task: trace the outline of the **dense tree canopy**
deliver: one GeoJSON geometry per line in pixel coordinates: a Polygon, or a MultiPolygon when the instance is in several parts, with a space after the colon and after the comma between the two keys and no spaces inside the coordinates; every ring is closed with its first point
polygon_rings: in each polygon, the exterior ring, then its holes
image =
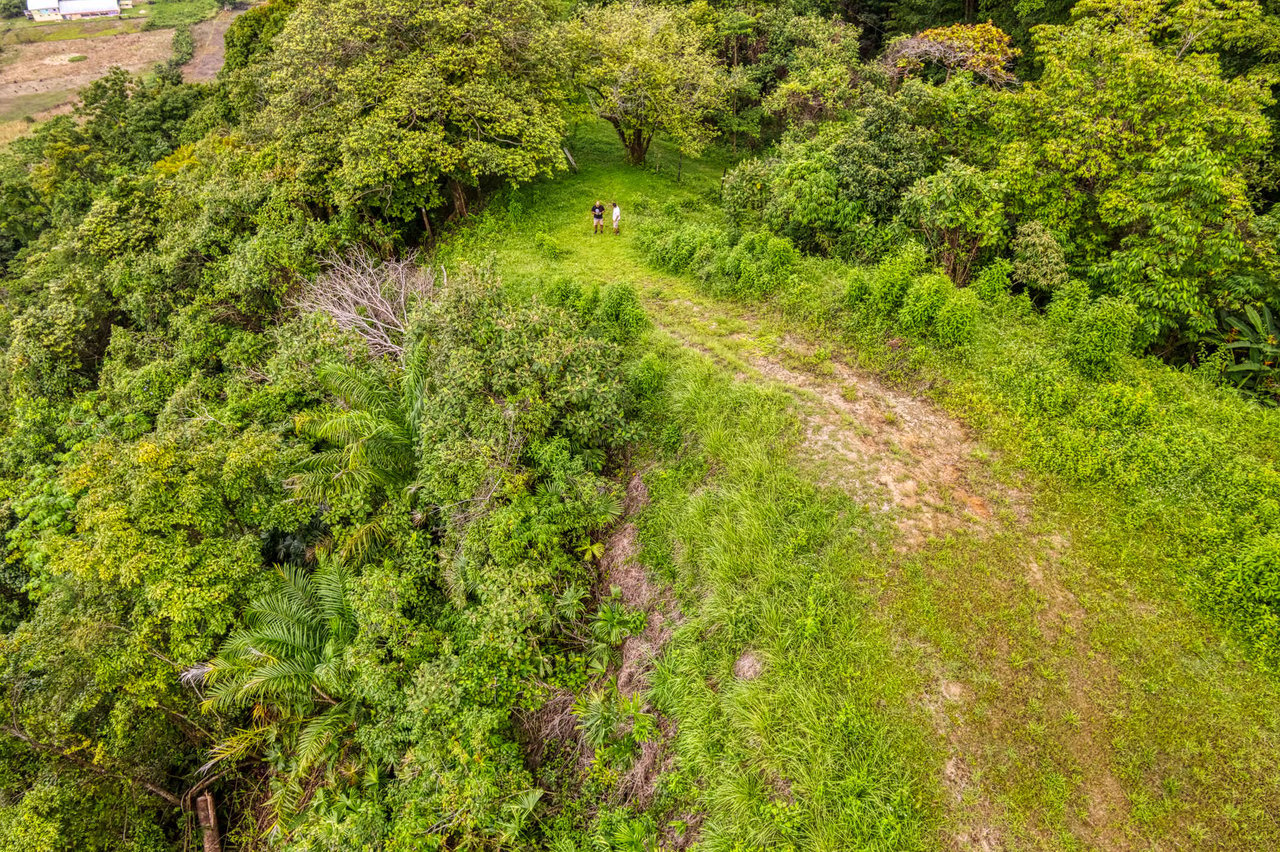
{"type": "Polygon", "coordinates": [[[1274,254],[1269,225],[1256,219],[1250,192],[1265,175],[1262,162],[1270,133],[1264,110],[1272,104],[1270,77],[1260,74],[1226,80],[1213,49],[1231,36],[1229,28],[1218,32],[1218,19],[1161,15],[1162,4],[1135,2],[1081,7],[1071,25],[1039,29],[1035,42],[1045,69],[1042,77],[1009,99],[1006,134],[1009,140],[1001,155],[1001,169],[1017,209],[1040,220],[1067,240],[1069,258],[1099,281],[1140,305],[1150,339],[1176,329],[1195,338],[1216,327],[1216,312],[1277,296],[1269,283],[1274,254]]]}
{"type": "Polygon", "coordinates": [[[438,0],[422,3],[319,2],[302,2],[276,38],[269,64],[264,122],[278,140],[282,162],[317,201],[348,209],[374,209],[405,220],[448,201],[456,213],[465,213],[467,190],[486,189],[495,182],[525,182],[563,167],[563,58],[551,41],[543,4],[530,0],[459,3],[438,0]]]}
{"type": "MultiPolygon", "coordinates": [[[[1009,423],[1053,472],[1107,485],[1161,475],[1153,491],[1217,487],[1224,514],[1178,546],[1207,553],[1193,584],[1261,659],[1280,658],[1274,490],[1220,435],[1202,442],[1223,469],[1167,472],[1173,450],[1116,460],[1121,435],[1173,441],[1154,424],[1152,389],[1124,384],[1131,352],[1164,377],[1189,372],[1213,394],[1217,427],[1280,399],[1275,63],[1280,27],[1272,6],[1250,0],[1031,0],[574,3],[534,0],[272,0],[235,18],[217,81],[187,85],[168,64],[136,77],[116,68],[84,89],[74,113],[40,121],[0,151],[0,343],[0,850],[193,849],[210,795],[229,849],[646,849],[695,835],[703,779],[686,766],[652,789],[626,775],[644,759],[661,771],[653,706],[616,686],[648,626],[612,589],[599,564],[634,467],[674,458],[662,477],[710,481],[698,443],[673,424],[698,388],[667,389],[669,340],[649,341],[640,293],[592,266],[649,261],[718,299],[760,300],[883,357],[897,380],[920,363],[966,364],[976,348],[1012,342],[1009,423]],[[622,201],[641,228],[589,257],[528,213],[561,173],[617,136],[626,153],[611,175],[648,180],[655,150],[710,158],[695,193],[622,201]],[[515,281],[497,282],[483,250],[458,264],[449,247],[530,226],[538,232],[515,281]],[[536,732],[557,731],[562,752],[547,758],[536,732]]],[[[783,849],[805,789],[780,775],[740,786],[772,809],[756,846],[783,849]]],[[[899,815],[922,806],[906,797],[866,805],[899,815]]],[[[748,690],[735,665],[709,691],[748,690]]],[[[785,558],[809,559],[808,542],[797,536],[785,558]]],[[[576,179],[596,181],[599,156],[576,179]]]]}
{"type": "Polygon", "coordinates": [[[565,29],[573,55],[573,81],[586,100],[590,111],[612,124],[632,163],[643,163],[656,131],[672,136],[685,154],[696,155],[711,137],[710,115],[722,106],[726,84],[724,74],[707,47],[712,35],[708,12],[639,3],[619,3],[589,9],[565,29]]]}

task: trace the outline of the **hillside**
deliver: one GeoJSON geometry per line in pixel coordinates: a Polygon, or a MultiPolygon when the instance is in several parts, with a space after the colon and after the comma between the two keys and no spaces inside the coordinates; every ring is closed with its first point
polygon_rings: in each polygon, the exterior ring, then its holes
{"type": "MultiPolygon", "coordinates": [[[[675,217],[703,224],[716,215],[699,204],[719,183],[714,163],[685,170],[680,185],[668,174],[635,173],[615,161],[605,128],[590,128],[573,145],[581,173],[517,195],[520,214],[490,213],[443,256],[446,262],[483,264],[509,285],[547,297],[566,281],[635,286],[653,327],[641,343],[671,365],[669,416],[677,418],[685,444],[649,450],[630,464],[654,501],[637,516],[638,558],[667,591],[646,590],[648,604],[674,593],[684,618],[656,663],[656,705],[673,720],[676,765],[699,767],[712,849],[793,843],[799,848],[846,848],[852,836],[885,848],[1138,848],[1230,837],[1244,848],[1264,846],[1275,826],[1276,686],[1190,606],[1181,580],[1187,554],[1166,523],[1139,515],[1113,484],[1074,483],[1042,470],[1020,440],[987,412],[1003,401],[970,397],[984,358],[976,351],[961,363],[931,364],[914,343],[879,351],[777,300],[746,305],[708,298],[695,281],[659,271],[644,260],[642,235],[666,219],[660,210],[695,204],[675,217]],[[591,236],[582,208],[596,196],[619,200],[629,222],[622,238],[591,236]],[[779,820],[779,801],[796,813],[779,820]]],[[[1205,387],[1196,403],[1212,407],[1216,393],[1205,387]]]]}
{"type": "Polygon", "coordinates": [[[0,579],[0,850],[420,850],[1265,850],[1280,830],[1280,481],[1273,69],[1280,19],[1255,1],[991,4],[431,2],[369,6],[345,0],[275,0],[209,21],[187,39],[193,65],[86,76],[73,114],[44,118],[0,151],[0,483],[6,556],[0,579]]]}

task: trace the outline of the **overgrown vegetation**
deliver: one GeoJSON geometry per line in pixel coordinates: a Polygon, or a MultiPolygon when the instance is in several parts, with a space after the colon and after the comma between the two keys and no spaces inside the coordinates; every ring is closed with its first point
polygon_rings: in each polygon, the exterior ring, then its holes
{"type": "MultiPolygon", "coordinates": [[[[181,83],[203,1],[153,6],[175,16],[174,59],[140,79],[117,69],[84,90],[75,114],[50,119],[0,152],[0,486],[7,560],[0,571],[0,849],[601,849],[914,849],[997,841],[1056,849],[1124,842],[1257,846],[1274,805],[1275,718],[1246,705],[1272,706],[1280,657],[1280,505],[1273,69],[1280,22],[1255,1],[992,4],[913,3],[599,3],[277,0],[241,14],[227,33],[227,65],[212,85],[181,83]],[[909,526],[915,487],[823,448],[822,440],[879,441],[835,348],[897,393],[929,394],[1000,451],[1007,488],[1061,492],[1058,514],[998,506],[1037,531],[1021,543],[1012,521],[985,541],[962,523],[909,526]],[[999,586],[1051,537],[1081,540],[1077,589],[999,586]],[[967,695],[929,667],[964,670],[992,745],[983,755],[944,708],[967,695]],[[595,197],[621,201],[624,234],[587,238],[586,210],[595,197]],[[1141,653],[1120,626],[1152,631],[1141,653]],[[1001,706],[1005,685],[1030,703],[1001,706]],[[1086,760],[1072,737],[1101,743],[1086,760]]],[[[993,509],[960,489],[925,514],[956,518],[993,509]]],[[[950,483],[986,452],[963,442],[965,454],[930,472],[950,483]]],[[[921,451],[892,439],[873,458],[887,466],[921,451]]]]}

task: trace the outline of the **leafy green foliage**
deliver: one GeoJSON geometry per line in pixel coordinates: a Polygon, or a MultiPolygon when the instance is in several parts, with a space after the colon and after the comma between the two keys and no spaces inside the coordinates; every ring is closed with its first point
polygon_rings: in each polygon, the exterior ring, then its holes
{"type": "Polygon", "coordinates": [[[179,67],[185,65],[193,58],[195,45],[190,26],[185,25],[175,28],[172,44],[173,48],[173,56],[169,59],[169,64],[174,67],[179,67]]]}
{"type": "Polygon", "coordinates": [[[1019,224],[1012,246],[1014,255],[1011,276],[1014,282],[1040,295],[1052,294],[1068,280],[1068,270],[1061,244],[1040,222],[1032,221],[1019,224]]]}
{"type": "Polygon", "coordinates": [[[310,575],[295,565],[280,566],[270,588],[247,607],[241,627],[232,633],[210,662],[188,671],[189,677],[203,680],[207,692],[201,707],[207,712],[225,712],[234,708],[255,708],[255,723],[214,746],[212,766],[222,761],[236,760],[271,745],[281,745],[288,762],[272,801],[277,820],[291,815],[302,799],[302,788],[315,770],[342,758],[351,762],[349,751],[354,730],[362,715],[346,654],[358,628],[348,593],[350,575],[340,561],[324,557],[310,575]]]}
{"type": "MultiPolygon", "coordinates": [[[[1268,130],[1263,111],[1272,101],[1265,78],[1253,75],[1224,79],[1214,49],[1243,35],[1207,4],[1185,3],[1168,6],[1143,0],[1117,4],[1079,3],[1071,25],[1039,28],[1035,35],[1037,55],[1046,67],[1041,78],[1007,99],[1008,138],[999,167],[1016,211],[1064,237],[1070,263],[1091,267],[1097,278],[1140,310],[1142,344],[1166,334],[1198,339],[1215,327],[1215,311],[1274,297],[1260,277],[1271,262],[1272,251],[1249,204],[1247,186],[1262,157],[1268,130]]],[[[1239,5],[1258,14],[1255,3],[1239,5]]]]}
{"type": "Polygon", "coordinates": [[[295,427],[300,433],[331,446],[309,456],[289,482],[289,487],[313,505],[350,506],[354,500],[369,506],[374,516],[349,534],[342,551],[347,556],[387,542],[388,532],[379,511],[385,501],[401,507],[410,500],[417,481],[420,436],[418,431],[425,377],[413,365],[399,377],[381,375],[375,368],[329,365],[321,373],[321,383],[340,403],[335,409],[307,411],[296,418],[295,427]]]}
{"type": "Polygon", "coordinates": [[[612,124],[632,164],[644,163],[655,131],[673,137],[683,154],[697,155],[710,137],[709,118],[723,103],[726,87],[724,72],[706,47],[711,32],[690,10],[664,5],[627,2],[588,7],[566,28],[566,39],[573,56],[574,80],[592,112],[612,124]]]}
{"type": "Polygon", "coordinates": [[[1130,350],[1138,318],[1137,311],[1127,301],[1114,297],[1103,297],[1080,311],[1070,325],[1067,338],[1067,351],[1070,362],[1086,375],[1095,376],[1106,375],[1114,369],[1118,357],[1130,350]]]}
{"type": "Polygon", "coordinates": [[[778,234],[787,236],[802,250],[847,256],[876,255],[874,233],[887,228],[897,214],[903,192],[932,170],[935,154],[930,151],[926,135],[913,122],[904,103],[869,85],[858,93],[864,106],[847,121],[822,124],[812,138],[788,136],[771,156],[745,161],[728,175],[724,185],[724,206],[731,220],[744,225],[762,223],[778,234]]]}
{"type": "Polygon", "coordinates": [[[966,288],[953,291],[938,311],[934,326],[934,334],[938,341],[945,346],[953,348],[963,347],[971,341],[978,325],[981,311],[980,302],[972,290],[966,288]]]}
{"type": "Polygon", "coordinates": [[[273,42],[264,89],[269,102],[263,118],[278,139],[281,157],[310,198],[348,210],[372,210],[407,221],[448,202],[459,215],[466,212],[465,190],[477,190],[495,181],[526,182],[563,168],[561,60],[553,45],[544,6],[532,0],[483,0],[477,3],[401,2],[371,7],[361,2],[328,3],[302,0],[273,42]]]}
{"type": "Polygon", "coordinates": [[[903,330],[908,333],[924,336],[931,331],[941,309],[956,288],[945,276],[926,275],[914,279],[909,285],[898,314],[898,320],[903,330]]]}
{"type": "Polygon", "coordinates": [[[1260,312],[1250,306],[1245,308],[1245,317],[1227,316],[1226,321],[1231,330],[1223,341],[1223,348],[1239,357],[1224,372],[1239,387],[1247,388],[1258,394],[1259,398],[1274,405],[1280,397],[1280,325],[1268,307],[1263,305],[1260,312]]]}
{"type": "Polygon", "coordinates": [[[246,68],[252,62],[260,60],[272,51],[277,36],[282,32],[289,17],[298,5],[298,0],[272,0],[268,3],[253,6],[235,19],[224,36],[225,48],[224,68],[229,72],[246,68]]]}
{"type": "MultiPolygon", "coordinates": [[[[189,844],[194,794],[212,792],[232,843],[286,849],[655,848],[704,811],[708,847],[903,848],[933,836],[912,723],[875,708],[915,705],[919,685],[886,681],[893,646],[848,578],[880,576],[864,558],[884,544],[862,506],[816,489],[788,464],[795,427],[777,394],[722,381],[650,333],[642,297],[675,313],[677,281],[638,268],[625,236],[589,255],[555,218],[554,185],[507,192],[560,171],[570,145],[586,180],[673,198],[628,201],[646,257],[716,296],[748,301],[850,345],[901,382],[923,379],[1020,463],[1069,485],[1114,492],[1129,527],[1171,543],[1170,572],[1268,668],[1280,664],[1273,413],[1207,384],[1221,372],[1262,399],[1275,395],[1275,273],[1269,89],[1276,23],[1254,2],[1097,2],[988,5],[1000,25],[950,26],[970,12],[959,3],[852,6],[806,0],[763,6],[577,4],[473,2],[363,3],[278,0],[240,15],[227,33],[227,66],[215,85],[184,86],[173,63],[140,80],[117,70],[85,89],[77,115],[42,122],[0,154],[0,492],[7,556],[0,578],[0,848],[166,850],[189,844]],[[646,560],[697,588],[648,695],[621,695],[607,680],[646,618],[595,592],[624,503],[613,475],[651,461],[652,509],[637,518],[646,560]],[[448,264],[448,284],[399,303],[385,349],[361,332],[383,316],[358,303],[345,320],[304,297],[358,246],[384,294],[397,256],[448,264]],[[723,162],[683,164],[688,190],[644,170],[602,167],[590,126],[565,139],[569,116],[604,115],[634,161],[705,152],[719,127],[732,146],[777,143],[724,175],[720,214],[707,206],[723,162]],[[503,285],[427,250],[437,237],[476,241],[483,267],[501,244],[497,206],[535,228],[528,262],[503,285]],[[648,806],[622,792],[669,750],[680,760],[655,781],[648,806]],[[529,719],[556,715],[564,738],[531,743],[529,719]],[[1203,365],[1181,374],[1129,355],[1139,349],[1203,365]],[[916,32],[879,62],[865,61],[894,26],[916,32]],[[735,664],[749,644],[764,674],[738,678],[735,664]],[[1026,83],[1002,89],[1017,50],[1026,83]],[[179,672],[197,671],[209,710],[179,672]]],[[[203,0],[155,9],[174,21],[210,9],[203,0]]],[[[174,33],[176,61],[191,54],[187,30],[174,33]]]]}
{"type": "Polygon", "coordinates": [[[1003,187],[981,171],[950,158],[939,171],[918,181],[904,198],[904,215],[917,224],[934,253],[935,258],[952,280],[961,285],[968,283],[970,271],[980,249],[999,244],[1003,237],[1004,216],[1003,187]]]}

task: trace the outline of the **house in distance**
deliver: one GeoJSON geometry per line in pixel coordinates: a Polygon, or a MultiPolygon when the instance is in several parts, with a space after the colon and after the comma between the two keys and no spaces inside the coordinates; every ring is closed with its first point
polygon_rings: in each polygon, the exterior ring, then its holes
{"type": "Polygon", "coordinates": [[[118,16],[122,4],[117,0],[27,0],[27,17],[37,21],[64,21],[88,18],[118,16]]]}

